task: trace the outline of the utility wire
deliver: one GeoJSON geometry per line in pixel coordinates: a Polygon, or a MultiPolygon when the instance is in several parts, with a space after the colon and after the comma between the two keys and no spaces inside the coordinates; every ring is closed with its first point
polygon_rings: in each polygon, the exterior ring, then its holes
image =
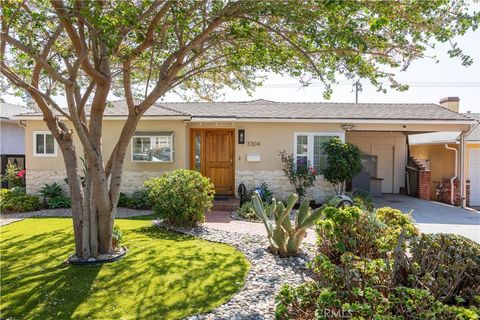
{"type": "MultiPolygon", "coordinates": [[[[398,81],[402,84],[405,84],[411,87],[466,87],[480,87],[480,82],[430,82],[408,81],[398,81]]],[[[263,85],[262,87],[267,88],[289,88],[310,87],[314,87],[323,86],[323,82],[312,82],[308,84],[294,83],[268,83],[263,85]]],[[[338,83],[334,83],[333,86],[340,85],[342,86],[347,85],[351,86],[353,82],[345,81],[339,81],[338,83]]],[[[362,83],[362,85],[374,86],[369,83],[362,83]]]]}

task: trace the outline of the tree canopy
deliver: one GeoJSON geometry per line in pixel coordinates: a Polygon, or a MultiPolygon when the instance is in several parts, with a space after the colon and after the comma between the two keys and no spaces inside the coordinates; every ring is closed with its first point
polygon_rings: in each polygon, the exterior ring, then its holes
{"type": "Polygon", "coordinates": [[[333,84],[338,76],[367,79],[381,91],[389,86],[399,90],[405,89],[387,69],[404,70],[414,60],[424,57],[426,48],[437,42],[451,42],[450,56],[460,58],[462,64],[469,65],[473,61],[456,46],[453,38],[478,27],[479,14],[468,10],[469,1],[431,0],[371,1],[297,0],[272,1],[178,0],[125,0],[119,1],[97,0],[3,0],[1,4],[0,80],[3,88],[28,93],[42,113],[44,121],[58,143],[63,155],[71,195],[77,256],[83,259],[112,251],[111,243],[114,217],[122,180],[123,163],[128,145],[143,114],[160,98],[172,90],[186,96],[213,100],[222,87],[253,89],[260,83],[256,76],[259,71],[279,73],[302,79],[306,83],[317,78],[325,84],[324,96],[328,98],[333,84]],[[104,156],[102,149],[103,117],[111,96],[125,98],[129,113],[112,153],[104,156]],[[87,176],[83,182],[79,174],[79,155],[84,155],[87,176]],[[55,93],[64,95],[67,103],[62,109],[52,97],[55,93]],[[73,141],[73,135],[77,135],[81,144],[79,152],[73,141]]]}

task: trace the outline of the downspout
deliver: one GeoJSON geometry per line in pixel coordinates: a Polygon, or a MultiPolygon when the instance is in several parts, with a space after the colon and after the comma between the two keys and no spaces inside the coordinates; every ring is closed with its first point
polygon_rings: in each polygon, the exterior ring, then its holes
{"type": "Polygon", "coordinates": [[[458,163],[458,152],[456,148],[450,147],[449,148],[448,144],[445,144],[445,148],[449,150],[451,150],[455,152],[455,171],[454,176],[450,178],[450,201],[453,206],[454,204],[454,180],[457,179],[457,175],[458,167],[457,169],[458,163]]]}
{"type": "Polygon", "coordinates": [[[19,126],[25,129],[26,127],[25,121],[23,120],[19,120],[17,124],[19,126]]]}

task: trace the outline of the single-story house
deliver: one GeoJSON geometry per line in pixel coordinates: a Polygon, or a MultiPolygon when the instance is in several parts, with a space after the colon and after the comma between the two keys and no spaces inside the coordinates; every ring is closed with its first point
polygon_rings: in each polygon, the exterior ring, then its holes
{"type": "MultiPolygon", "coordinates": [[[[444,195],[442,191],[449,191],[454,190],[453,198],[453,202],[457,204],[460,202],[459,195],[458,181],[463,167],[464,175],[469,184],[469,206],[480,206],[480,126],[476,124],[465,136],[465,145],[463,158],[462,160],[461,137],[461,132],[440,132],[409,135],[410,155],[425,164],[427,169],[431,171],[431,180],[430,199],[451,203],[451,194],[444,195]],[[451,183],[455,183],[453,189],[448,186],[451,183]]],[[[456,97],[448,97],[451,111],[459,112],[459,99],[456,97]]],[[[480,121],[480,113],[464,113],[463,115],[476,121],[480,121]]]]}
{"type": "MultiPolygon", "coordinates": [[[[21,169],[25,169],[25,138],[24,127],[19,124],[18,120],[14,120],[13,117],[18,114],[23,114],[33,111],[25,107],[0,101],[0,156],[1,162],[0,166],[2,175],[5,174],[5,170],[8,163],[15,164],[21,169]]],[[[7,181],[1,181],[2,189],[7,187],[7,181]]]]}
{"type": "MultiPolygon", "coordinates": [[[[284,198],[294,190],[283,173],[279,153],[283,150],[294,155],[300,161],[308,160],[318,171],[325,163],[325,156],[320,145],[326,139],[333,137],[358,145],[364,154],[375,156],[377,177],[382,180],[381,189],[382,193],[399,193],[405,190],[405,173],[407,154],[407,134],[412,133],[447,131],[468,131],[474,120],[435,104],[327,103],[297,103],[256,100],[241,102],[168,103],[159,102],[147,111],[137,127],[124,163],[123,191],[127,193],[138,190],[146,179],[160,175],[164,172],[181,168],[197,170],[211,179],[218,194],[235,196],[239,184],[243,183],[248,188],[267,182],[277,198],[284,198]]],[[[17,116],[26,126],[26,160],[28,168],[27,192],[35,192],[45,183],[62,181],[65,176],[64,162],[56,144],[42,120],[42,114],[17,116]]],[[[106,109],[104,124],[103,147],[107,158],[111,152],[128,113],[125,102],[119,101],[106,109]]],[[[320,176],[308,196],[318,201],[323,201],[333,194],[333,188],[320,176]]],[[[81,148],[77,138],[77,145],[81,148]]]]}

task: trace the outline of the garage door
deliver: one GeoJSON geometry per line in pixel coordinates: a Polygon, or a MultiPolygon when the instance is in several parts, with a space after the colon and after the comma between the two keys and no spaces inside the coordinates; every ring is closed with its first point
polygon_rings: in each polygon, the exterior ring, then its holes
{"type": "Polygon", "coordinates": [[[470,190],[470,206],[480,206],[480,149],[476,148],[477,149],[470,149],[469,158],[469,168],[470,190]]]}
{"type": "Polygon", "coordinates": [[[382,184],[382,193],[393,193],[394,156],[394,151],[393,146],[377,146],[373,149],[376,156],[377,154],[377,177],[381,178],[383,179],[382,184]]]}

